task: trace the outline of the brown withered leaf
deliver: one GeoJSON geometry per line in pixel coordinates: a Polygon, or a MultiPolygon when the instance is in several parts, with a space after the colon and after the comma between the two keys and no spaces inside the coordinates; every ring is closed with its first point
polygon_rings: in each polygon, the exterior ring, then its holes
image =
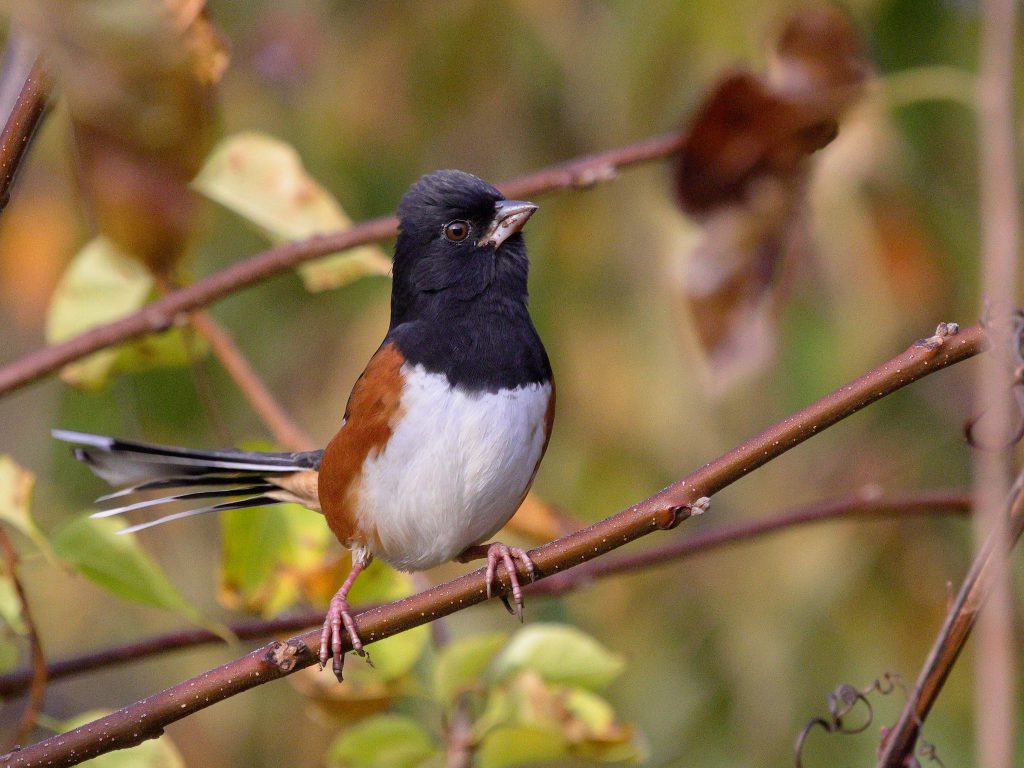
{"type": "Polygon", "coordinates": [[[214,86],[228,63],[226,46],[200,0],[22,0],[14,5],[19,21],[38,41],[47,65],[70,109],[80,165],[80,180],[101,233],[158,273],[167,273],[184,253],[198,200],[188,186],[215,138],[217,123],[214,86]]]}
{"type": "MultiPolygon", "coordinates": [[[[576,519],[565,511],[543,500],[532,491],[526,497],[515,514],[504,527],[503,532],[508,532],[539,543],[548,542],[584,527],[585,523],[576,519]]],[[[500,533],[497,538],[502,538],[500,533]]]]}
{"type": "Polygon", "coordinates": [[[709,381],[718,392],[770,361],[774,349],[775,287],[786,260],[804,240],[803,214],[812,154],[835,139],[842,115],[861,95],[869,69],[857,31],[846,16],[830,6],[802,9],[787,19],[776,42],[771,69],[766,78],[738,70],[724,75],[693,114],[675,169],[675,188],[680,207],[700,225],[700,233],[683,252],[678,292],[708,363],[709,381]]]}

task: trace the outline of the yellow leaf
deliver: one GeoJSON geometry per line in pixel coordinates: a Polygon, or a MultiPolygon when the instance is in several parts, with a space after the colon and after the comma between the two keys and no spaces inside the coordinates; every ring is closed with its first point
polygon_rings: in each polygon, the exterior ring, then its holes
{"type": "MultiPolygon", "coordinates": [[[[276,241],[294,240],[349,228],[352,222],[335,198],[309,175],[295,149],[283,141],[255,132],[246,132],[229,137],[216,146],[192,185],[205,195],[252,222],[276,241]]],[[[392,262],[379,247],[367,245],[309,263],[298,268],[308,290],[316,291],[339,287],[364,276],[389,274],[392,262]]]]}

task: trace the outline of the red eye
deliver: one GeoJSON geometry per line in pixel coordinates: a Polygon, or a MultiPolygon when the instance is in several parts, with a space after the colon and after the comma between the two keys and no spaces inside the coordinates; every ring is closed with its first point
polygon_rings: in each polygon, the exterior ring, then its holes
{"type": "Polygon", "coordinates": [[[470,231],[470,227],[469,223],[463,220],[456,220],[446,224],[443,231],[445,237],[449,240],[455,242],[459,242],[466,239],[470,231]]]}

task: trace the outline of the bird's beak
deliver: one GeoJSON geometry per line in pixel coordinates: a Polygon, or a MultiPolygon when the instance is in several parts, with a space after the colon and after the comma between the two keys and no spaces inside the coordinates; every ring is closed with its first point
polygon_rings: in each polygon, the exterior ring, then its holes
{"type": "Polygon", "coordinates": [[[522,230],[526,223],[539,206],[529,202],[510,200],[502,200],[495,203],[495,213],[493,221],[477,244],[481,246],[492,245],[496,248],[500,247],[510,236],[522,230]]]}

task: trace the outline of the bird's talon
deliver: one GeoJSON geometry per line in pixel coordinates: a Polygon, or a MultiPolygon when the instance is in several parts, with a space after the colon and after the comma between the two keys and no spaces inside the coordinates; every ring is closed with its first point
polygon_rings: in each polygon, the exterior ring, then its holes
{"type": "Polygon", "coordinates": [[[507,596],[503,594],[500,598],[505,608],[510,615],[516,615],[515,611],[512,607],[507,596]]]}

